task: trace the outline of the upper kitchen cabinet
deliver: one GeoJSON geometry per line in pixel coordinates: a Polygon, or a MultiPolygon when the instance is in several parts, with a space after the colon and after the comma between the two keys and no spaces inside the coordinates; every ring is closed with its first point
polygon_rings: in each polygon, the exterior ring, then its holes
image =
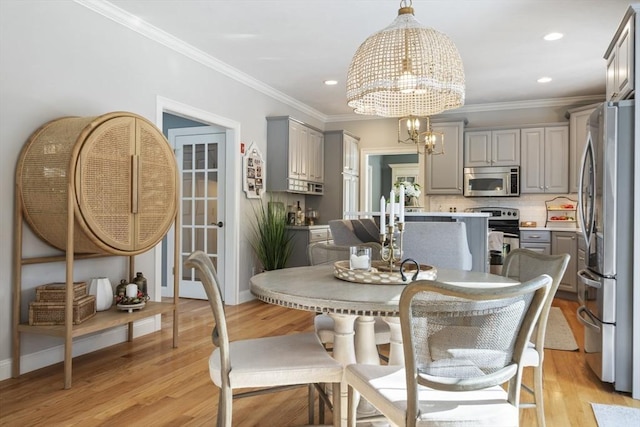
{"type": "Polygon", "coordinates": [[[464,167],[501,166],[515,166],[520,165],[520,129],[504,129],[497,130],[469,131],[465,133],[464,142],[464,167]]]}
{"type": "Polygon", "coordinates": [[[595,109],[595,105],[588,105],[569,110],[568,112],[569,124],[569,193],[578,193],[578,183],[582,157],[586,145],[587,135],[587,122],[590,115],[595,109]]]}
{"type": "Polygon", "coordinates": [[[610,101],[615,101],[625,99],[630,97],[634,90],[634,75],[635,69],[634,62],[634,44],[635,30],[634,22],[636,15],[634,8],[630,6],[625,16],[605,54],[606,64],[606,99],[610,101]]]}
{"type": "Polygon", "coordinates": [[[343,219],[343,212],[358,211],[359,191],[359,138],[343,130],[324,132],[324,154],[327,159],[342,159],[342,160],[326,162],[324,185],[325,195],[321,197],[310,197],[306,199],[306,206],[319,211],[319,224],[327,224],[330,219],[343,219]]]}
{"type": "Polygon", "coordinates": [[[444,136],[444,149],[445,153],[441,155],[430,155],[426,156],[426,178],[425,182],[426,194],[431,195],[440,195],[444,194],[463,195],[463,143],[464,121],[459,122],[432,123],[432,130],[438,132],[442,132],[444,136]]]}
{"type": "Polygon", "coordinates": [[[305,194],[323,194],[324,174],[324,137],[322,132],[285,115],[284,117],[267,117],[267,191],[282,191],[305,194]]]}
{"type": "MultiPolygon", "coordinates": [[[[343,173],[359,176],[359,138],[355,137],[344,131],[336,131],[342,134],[343,160],[343,173]]],[[[333,134],[334,133],[327,132],[325,137],[333,134]]]]}
{"type": "Polygon", "coordinates": [[[568,126],[555,126],[553,127],[546,127],[522,129],[522,146],[521,185],[521,194],[530,193],[568,193],[568,175],[567,170],[569,150],[569,133],[568,126]]]}

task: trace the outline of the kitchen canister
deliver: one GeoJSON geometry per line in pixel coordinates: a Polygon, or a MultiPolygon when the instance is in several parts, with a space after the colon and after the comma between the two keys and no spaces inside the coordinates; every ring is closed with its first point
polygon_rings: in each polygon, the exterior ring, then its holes
{"type": "Polygon", "coordinates": [[[103,311],[108,310],[111,306],[113,302],[114,297],[113,290],[112,286],[108,278],[104,277],[97,278],[92,278],[90,285],[89,294],[96,296],[96,311],[103,311]]]}

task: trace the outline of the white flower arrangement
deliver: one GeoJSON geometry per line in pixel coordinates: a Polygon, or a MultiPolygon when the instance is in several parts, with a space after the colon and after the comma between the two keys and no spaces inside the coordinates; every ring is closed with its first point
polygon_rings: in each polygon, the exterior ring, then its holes
{"type": "Polygon", "coordinates": [[[396,195],[398,195],[400,186],[404,186],[405,192],[405,197],[419,197],[421,193],[420,186],[418,183],[414,183],[406,181],[399,181],[394,184],[396,191],[396,195]]]}

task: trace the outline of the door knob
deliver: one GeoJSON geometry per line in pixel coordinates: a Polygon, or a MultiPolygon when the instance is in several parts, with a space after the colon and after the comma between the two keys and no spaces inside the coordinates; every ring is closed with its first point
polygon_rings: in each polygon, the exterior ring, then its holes
{"type": "Polygon", "coordinates": [[[225,224],[221,221],[220,221],[216,223],[211,223],[211,225],[216,225],[218,227],[222,228],[224,225],[225,224]]]}

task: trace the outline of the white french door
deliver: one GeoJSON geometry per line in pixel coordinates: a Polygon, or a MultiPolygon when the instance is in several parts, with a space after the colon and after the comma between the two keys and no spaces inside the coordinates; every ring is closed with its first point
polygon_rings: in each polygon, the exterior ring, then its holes
{"type": "MultiPolygon", "coordinates": [[[[181,261],[174,272],[173,267],[168,267],[167,278],[177,273],[180,278],[180,297],[203,299],[207,299],[204,289],[195,269],[183,269],[184,260],[195,250],[203,250],[211,259],[220,278],[224,277],[224,255],[225,233],[224,225],[225,153],[226,132],[213,127],[169,129],[169,141],[175,151],[180,175],[181,194],[178,213],[181,219],[181,241],[178,245],[181,261]]],[[[168,259],[173,259],[173,233],[169,232],[167,241],[168,259]]],[[[166,289],[167,296],[172,296],[173,288],[169,286],[166,289]]],[[[220,287],[224,298],[224,286],[220,287]]]]}

